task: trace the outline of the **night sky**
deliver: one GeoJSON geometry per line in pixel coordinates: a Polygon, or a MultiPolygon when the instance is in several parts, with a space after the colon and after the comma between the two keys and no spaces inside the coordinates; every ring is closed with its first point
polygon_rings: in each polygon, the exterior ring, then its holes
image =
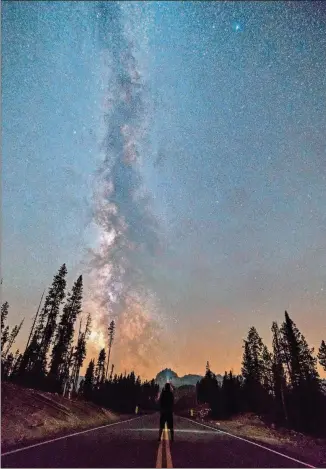
{"type": "Polygon", "coordinates": [[[179,374],[204,372],[207,359],[215,372],[240,371],[242,340],[252,324],[270,346],[272,320],[282,321],[286,308],[311,346],[318,347],[326,334],[326,10],[323,2],[16,2],[2,2],[3,211],[2,256],[3,297],[10,302],[10,323],[26,318],[18,345],[22,350],[40,297],[62,263],[67,262],[69,288],[80,273],[84,274],[85,312],[91,311],[94,323],[88,357],[94,356],[105,343],[104,336],[109,319],[117,320],[117,334],[112,359],[119,371],[134,369],[144,377],[151,377],[164,367],[171,367],[179,374]]]}

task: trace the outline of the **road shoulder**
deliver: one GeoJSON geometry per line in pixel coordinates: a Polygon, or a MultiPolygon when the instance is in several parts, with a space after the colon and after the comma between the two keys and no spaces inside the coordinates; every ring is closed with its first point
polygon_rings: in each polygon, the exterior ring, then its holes
{"type": "Polygon", "coordinates": [[[270,450],[275,451],[308,464],[314,467],[326,467],[326,439],[319,439],[310,437],[283,429],[279,430],[268,427],[264,424],[254,425],[251,418],[250,422],[244,419],[234,419],[227,421],[219,421],[208,419],[198,419],[190,419],[193,421],[227,433],[232,436],[242,438],[254,444],[257,444],[270,450]]]}

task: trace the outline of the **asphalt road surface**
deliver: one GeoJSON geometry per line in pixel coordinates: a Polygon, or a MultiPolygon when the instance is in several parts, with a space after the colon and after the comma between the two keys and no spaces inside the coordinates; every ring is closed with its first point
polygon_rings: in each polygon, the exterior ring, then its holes
{"type": "Polygon", "coordinates": [[[144,416],[75,434],[70,436],[52,440],[9,452],[4,452],[1,459],[2,467],[49,468],[72,468],[76,467],[85,468],[132,468],[145,468],[168,467],[182,468],[261,467],[313,467],[306,463],[298,461],[294,456],[278,453],[276,448],[272,450],[241,439],[199,423],[180,417],[175,417],[175,442],[169,441],[169,435],[167,429],[163,432],[162,440],[158,442],[158,425],[159,415],[144,416]]]}

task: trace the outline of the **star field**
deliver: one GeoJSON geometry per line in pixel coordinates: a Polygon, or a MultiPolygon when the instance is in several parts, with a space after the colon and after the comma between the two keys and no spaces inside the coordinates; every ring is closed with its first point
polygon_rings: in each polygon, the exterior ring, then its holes
{"type": "MultiPolygon", "coordinates": [[[[91,228],[94,224],[102,230],[101,256],[106,268],[114,272],[115,284],[107,276],[98,292],[106,308],[119,316],[131,294],[143,305],[142,313],[134,313],[148,344],[160,339],[161,354],[152,363],[141,360],[140,370],[150,378],[161,367],[171,367],[180,374],[202,372],[208,358],[216,373],[232,368],[239,372],[242,338],[253,324],[269,344],[271,321],[281,319],[286,308],[313,347],[326,337],[326,161],[325,157],[326,139],[326,11],[323,2],[143,2],[45,3],[39,6],[32,2],[17,4],[3,3],[3,181],[4,198],[3,263],[4,291],[15,312],[32,316],[38,296],[62,261],[67,263],[72,276],[88,268],[87,248],[99,245],[91,228]],[[109,233],[118,233],[111,256],[109,233]],[[189,350],[199,349],[189,363],[189,350]]],[[[123,347],[118,352],[123,365],[123,347]]],[[[101,268],[92,273],[102,277],[101,268]]]]}

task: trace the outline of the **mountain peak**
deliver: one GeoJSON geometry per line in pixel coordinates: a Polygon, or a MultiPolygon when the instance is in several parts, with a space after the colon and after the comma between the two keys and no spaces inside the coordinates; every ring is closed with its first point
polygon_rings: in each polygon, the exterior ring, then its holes
{"type": "MultiPolygon", "coordinates": [[[[169,368],[167,368],[157,373],[155,380],[158,385],[159,383],[160,389],[164,386],[166,382],[170,382],[175,387],[179,387],[187,385],[195,386],[203,377],[202,375],[193,374],[189,374],[179,377],[176,372],[169,368]]],[[[222,375],[217,374],[216,377],[218,382],[222,382],[223,378],[222,375]]]]}
{"type": "Polygon", "coordinates": [[[166,368],[158,373],[155,379],[156,383],[162,388],[166,382],[171,382],[172,386],[179,387],[186,385],[190,385],[194,386],[203,378],[199,375],[189,374],[182,377],[179,377],[176,372],[175,372],[169,368],[166,368]]]}
{"type": "Polygon", "coordinates": [[[178,379],[179,378],[177,374],[172,370],[170,368],[166,368],[158,373],[156,377],[156,380],[165,379],[165,381],[169,381],[174,378],[174,379],[178,379]]]}

